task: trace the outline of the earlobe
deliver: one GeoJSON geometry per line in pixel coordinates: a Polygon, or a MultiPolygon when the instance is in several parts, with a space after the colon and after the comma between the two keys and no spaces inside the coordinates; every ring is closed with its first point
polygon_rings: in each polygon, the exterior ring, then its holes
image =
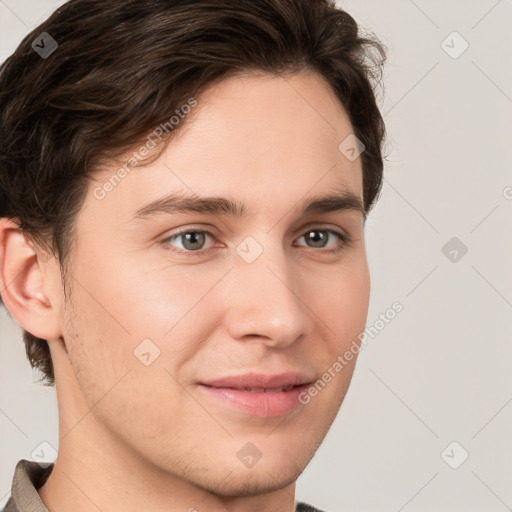
{"type": "Polygon", "coordinates": [[[20,325],[24,329],[36,337],[48,340],[58,338],[62,335],[58,321],[57,313],[45,291],[43,275],[41,271],[40,261],[37,254],[16,223],[6,218],[0,218],[0,289],[3,302],[12,316],[20,325]]]}

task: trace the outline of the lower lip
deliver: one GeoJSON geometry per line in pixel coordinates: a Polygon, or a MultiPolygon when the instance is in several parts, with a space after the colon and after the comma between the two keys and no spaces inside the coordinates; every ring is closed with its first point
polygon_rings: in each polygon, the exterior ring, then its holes
{"type": "Polygon", "coordinates": [[[275,417],[290,413],[300,405],[303,405],[299,401],[299,395],[308,388],[308,384],[297,386],[288,391],[274,392],[254,392],[227,388],[213,387],[202,384],[198,386],[210,395],[226,404],[251,415],[263,417],[275,417]]]}

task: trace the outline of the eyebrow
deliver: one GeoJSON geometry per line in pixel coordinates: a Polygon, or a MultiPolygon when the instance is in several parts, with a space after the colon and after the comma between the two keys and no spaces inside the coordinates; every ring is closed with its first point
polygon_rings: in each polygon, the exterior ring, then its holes
{"type": "MultiPolygon", "coordinates": [[[[183,213],[206,213],[217,216],[226,215],[238,218],[247,217],[248,212],[244,204],[224,197],[208,197],[193,195],[185,195],[181,192],[176,192],[158,199],[138,209],[132,219],[145,219],[157,215],[183,213]]],[[[366,213],[362,199],[351,191],[339,190],[328,195],[311,197],[304,202],[299,213],[303,216],[348,210],[358,211],[362,213],[363,219],[366,220],[366,213]]]]}

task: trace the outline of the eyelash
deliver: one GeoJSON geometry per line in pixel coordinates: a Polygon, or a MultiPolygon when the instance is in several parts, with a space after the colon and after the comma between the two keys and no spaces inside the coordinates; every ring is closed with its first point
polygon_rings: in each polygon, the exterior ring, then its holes
{"type": "MultiPolygon", "coordinates": [[[[321,231],[335,235],[342,241],[333,249],[324,250],[322,252],[330,254],[335,254],[339,253],[345,249],[351,247],[352,240],[349,235],[330,228],[311,228],[305,232],[305,234],[314,231],[321,231]]],[[[179,237],[188,233],[193,233],[206,234],[215,239],[215,234],[208,230],[200,229],[191,229],[189,228],[173,234],[161,241],[164,244],[179,237]]],[[[177,249],[168,249],[178,254],[184,255],[188,257],[201,256],[205,254],[210,249],[193,251],[177,249]]],[[[316,248],[310,248],[314,250],[316,248]]]]}

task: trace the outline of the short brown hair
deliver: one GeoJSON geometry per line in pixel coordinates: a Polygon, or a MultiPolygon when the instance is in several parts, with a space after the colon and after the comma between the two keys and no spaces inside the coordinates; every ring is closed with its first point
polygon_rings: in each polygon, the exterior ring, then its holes
{"type": "MultiPolygon", "coordinates": [[[[0,216],[15,220],[27,237],[58,259],[62,272],[65,293],[65,264],[72,244],[74,223],[85,198],[88,184],[102,159],[115,157],[136,144],[156,126],[168,119],[185,100],[230,75],[248,71],[264,71],[282,75],[312,69],[325,78],[348,113],[355,135],[366,146],[362,155],[364,207],[367,213],[379,196],[382,185],[383,160],[381,149],[385,135],[385,126],[376,103],[376,86],[380,81],[386,56],[385,46],[373,35],[363,34],[354,19],[330,0],[70,0],[59,8],[44,22],[27,35],[0,69],[0,216]],[[59,46],[44,59],[33,46],[45,31],[59,46]]],[[[24,331],[23,336],[30,365],[40,370],[50,386],[55,384],[48,342],[24,331]]]]}

